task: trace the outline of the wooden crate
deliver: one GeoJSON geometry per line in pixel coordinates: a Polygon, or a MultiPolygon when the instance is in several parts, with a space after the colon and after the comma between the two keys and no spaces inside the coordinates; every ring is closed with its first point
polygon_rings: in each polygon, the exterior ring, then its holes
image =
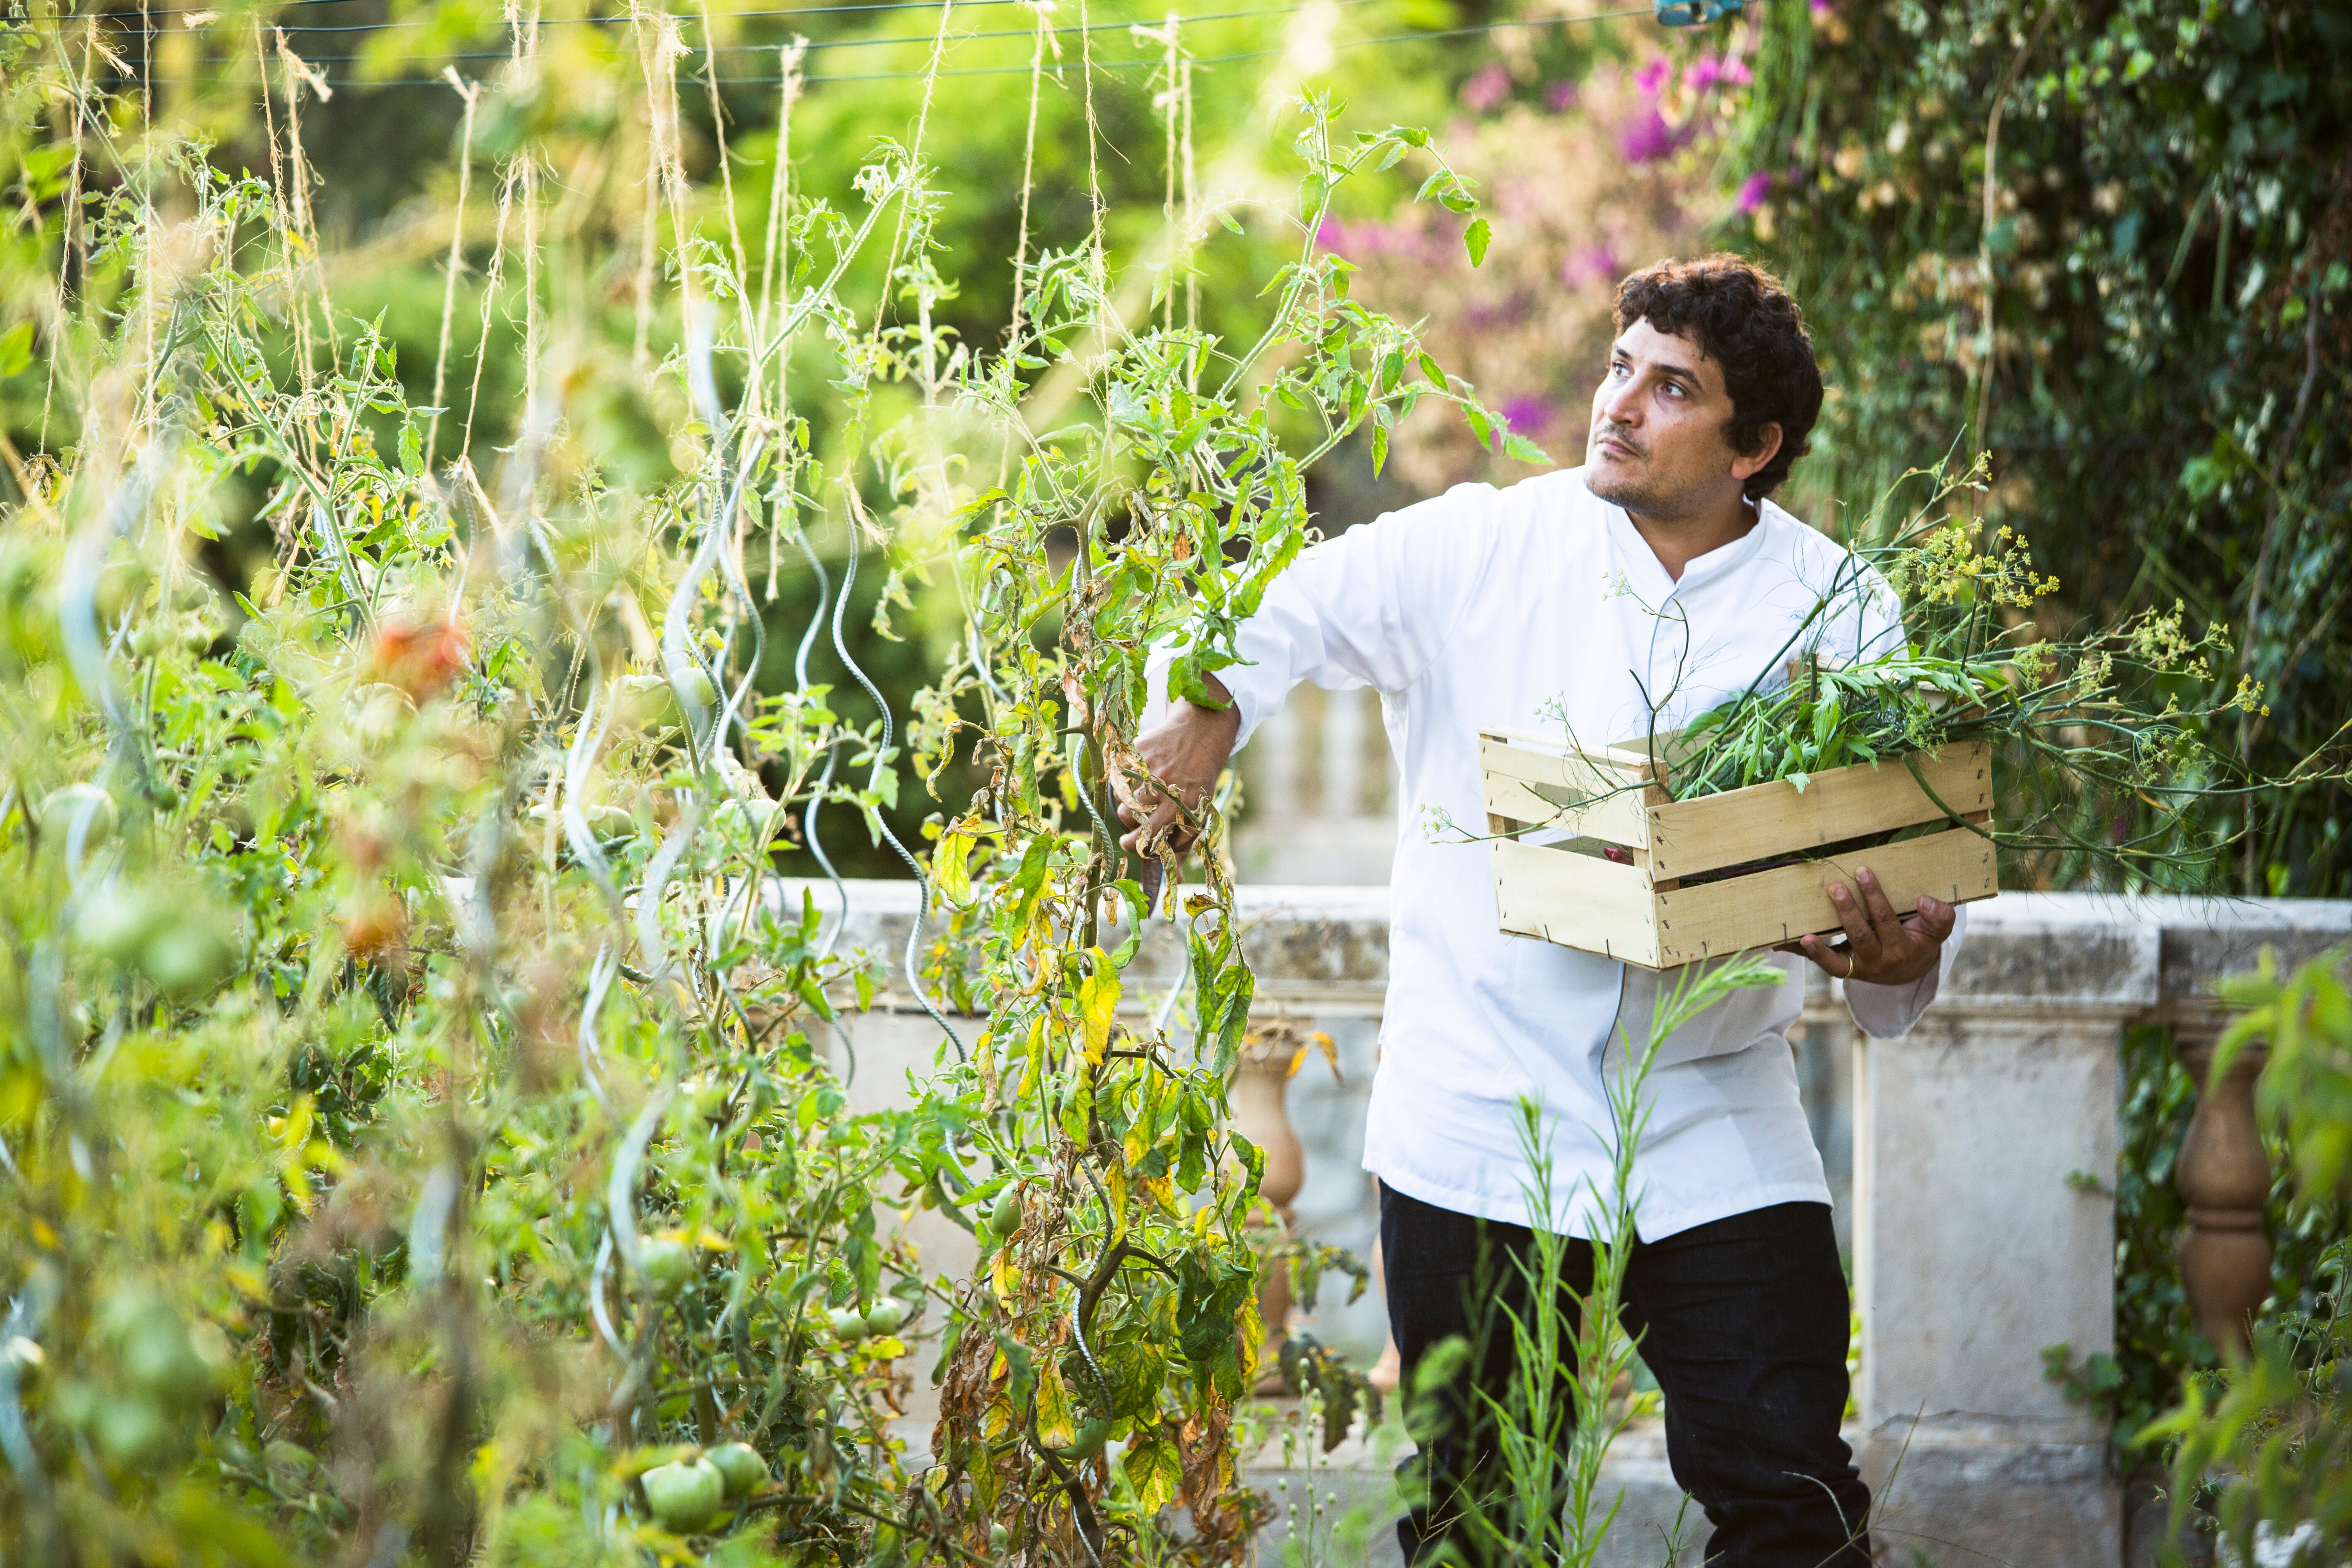
{"type": "MultiPolygon", "coordinates": [[[[1899,912],[1910,913],[1922,893],[1957,905],[1998,892],[1993,842],[1960,825],[1887,842],[1899,830],[1951,820],[1900,757],[1813,774],[1803,790],[1781,781],[1677,803],[1658,784],[1649,752],[1622,745],[1586,752],[1525,731],[1497,730],[1480,732],[1484,795],[1490,833],[1544,828],[1570,836],[1554,843],[1496,837],[1492,850],[1501,929],[1656,970],[1842,929],[1826,889],[1867,864],[1899,912]]],[[[1989,748],[1979,742],[1918,756],[1919,771],[1936,797],[1971,825],[1989,825],[1992,807],[1989,748]]],[[[1671,766],[1672,737],[1661,737],[1657,753],[1671,766]]]]}

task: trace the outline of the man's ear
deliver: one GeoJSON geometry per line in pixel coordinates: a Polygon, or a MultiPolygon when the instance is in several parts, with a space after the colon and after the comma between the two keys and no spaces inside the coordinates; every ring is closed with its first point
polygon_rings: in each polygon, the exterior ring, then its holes
{"type": "Polygon", "coordinates": [[[1734,477],[1743,482],[1768,466],[1780,450],[1783,437],[1782,427],[1778,422],[1769,422],[1759,430],[1754,448],[1748,453],[1736,453],[1730,470],[1734,477]]]}

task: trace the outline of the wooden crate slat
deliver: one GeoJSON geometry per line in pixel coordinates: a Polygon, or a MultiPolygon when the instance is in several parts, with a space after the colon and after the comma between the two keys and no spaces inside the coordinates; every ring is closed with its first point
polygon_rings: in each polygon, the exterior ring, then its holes
{"type": "Polygon", "coordinates": [[[1840,929],[1841,925],[1826,891],[1832,879],[1852,884],[1854,868],[1864,864],[1874,872],[1897,912],[1909,913],[1922,893],[1956,904],[1988,898],[1999,891],[1993,843],[1964,826],[1853,854],[1834,862],[1822,859],[1781,867],[1724,881],[1656,893],[1658,945],[1662,963],[1671,966],[1840,929]]]}
{"type": "Polygon", "coordinates": [[[1592,766],[1578,757],[1546,755],[1482,735],[1480,745],[1485,806],[1489,815],[1563,828],[1576,835],[1632,846],[1645,845],[1649,837],[1643,791],[1624,775],[1592,766]]]}
{"type": "MultiPolygon", "coordinates": [[[[1944,816],[1899,757],[1876,764],[1862,763],[1814,774],[1802,793],[1786,780],[1652,807],[1648,812],[1654,877],[1685,879],[1704,872],[1937,820],[1944,816]]],[[[1946,747],[1938,756],[1920,758],[1920,771],[1937,797],[1963,816],[1984,813],[1992,807],[1989,745],[1977,742],[1946,747]]]]}
{"type": "Polygon", "coordinates": [[[1530,751],[1546,757],[1559,757],[1564,752],[1598,765],[1621,770],[1634,777],[1646,778],[1651,774],[1650,758],[1639,745],[1570,747],[1560,734],[1499,726],[1482,728],[1480,736],[1513,743],[1515,750],[1530,751]]]}
{"type": "Polygon", "coordinates": [[[1499,924],[1504,931],[1651,967],[1660,965],[1654,896],[1639,869],[1565,849],[1500,841],[1493,846],[1499,924]]]}

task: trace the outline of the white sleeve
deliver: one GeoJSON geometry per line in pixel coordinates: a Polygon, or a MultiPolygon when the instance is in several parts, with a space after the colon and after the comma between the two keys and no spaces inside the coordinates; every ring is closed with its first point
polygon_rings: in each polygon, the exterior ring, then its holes
{"type": "Polygon", "coordinates": [[[1939,965],[1917,980],[1904,985],[1886,985],[1857,981],[1844,982],[1843,989],[1847,1008],[1863,1033],[1874,1038],[1894,1038],[1907,1034],[1935,999],[1958,957],[1968,925],[1968,906],[1954,906],[1955,927],[1942,948],[1939,965]]]}
{"type": "Polygon", "coordinates": [[[1829,592],[1832,601],[1820,640],[1825,651],[1833,651],[1842,658],[1861,662],[1902,652],[1906,643],[1899,597],[1878,570],[1850,555],[1840,557],[1834,586],[1829,592]]]}
{"type": "MultiPolygon", "coordinates": [[[[1492,516],[1497,493],[1486,485],[1464,485],[1312,546],[1268,586],[1257,611],[1241,626],[1234,644],[1241,661],[1213,672],[1231,694],[1241,719],[1236,751],[1303,680],[1331,689],[1368,686],[1384,693],[1402,692],[1428,669],[1475,595],[1496,536],[1492,516]]],[[[1144,717],[1148,728],[1163,706],[1169,652],[1150,660],[1151,704],[1144,717]]]]}

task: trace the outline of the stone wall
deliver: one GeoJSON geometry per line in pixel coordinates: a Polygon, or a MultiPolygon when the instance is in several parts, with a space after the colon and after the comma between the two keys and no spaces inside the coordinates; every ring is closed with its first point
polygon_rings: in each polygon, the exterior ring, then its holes
{"type": "MultiPolygon", "coordinates": [[[[2191,1036],[2219,1026],[2210,990],[2220,976],[2252,967],[2266,944],[2291,963],[2352,941],[2352,903],[2275,900],[2230,902],[2014,893],[1971,908],[1971,929],[1949,985],[1910,1037],[1867,1042],[1850,1027],[1832,983],[1816,981],[1800,1057],[1832,1098],[1816,1112],[1816,1131],[1852,1137],[1853,1198],[1844,1214],[1864,1330],[1854,1442],[1874,1489],[1883,1562],[2122,1568],[2128,1548],[2124,1500],[2100,1423],[2067,1403],[2042,1374],[2042,1349],[2064,1342],[2077,1357],[2110,1349],[2119,1031],[2138,1019],[2164,1018],[2191,1036]]],[[[1242,892],[1261,1016],[1307,1018],[1339,1045],[1340,1076],[1313,1058],[1288,1088],[1288,1110],[1307,1151],[1307,1178],[1295,1206],[1302,1229],[1336,1245],[1367,1249],[1377,1222],[1374,1188],[1357,1164],[1387,970],[1386,889],[1254,887],[1242,892]]],[[[1626,1497],[1615,1561],[1654,1563],[1680,1498],[1656,1460],[1654,1432],[1635,1431],[1612,1468],[1626,1497]]],[[[862,1052],[852,1099],[878,1105],[930,1062],[937,1032],[919,1013],[884,1010],[848,1026],[862,1052]]],[[[852,884],[846,942],[893,956],[903,951],[916,889],[903,882],[852,884]]],[[[1318,1335],[1369,1361],[1383,1334],[1377,1293],[1347,1309],[1337,1281],[1300,1318],[1318,1335]]],[[[1181,978],[1181,948],[1165,931],[1150,932],[1129,981],[1129,1002],[1143,1008],[1181,978]]],[[[950,1272],[970,1266],[969,1240],[941,1225],[926,1255],[950,1272]]],[[[1312,1482],[1352,1498],[1378,1498],[1378,1474],[1368,1468],[1312,1482]]],[[[1270,1465],[1262,1481],[1308,1479],[1270,1465]]]]}

